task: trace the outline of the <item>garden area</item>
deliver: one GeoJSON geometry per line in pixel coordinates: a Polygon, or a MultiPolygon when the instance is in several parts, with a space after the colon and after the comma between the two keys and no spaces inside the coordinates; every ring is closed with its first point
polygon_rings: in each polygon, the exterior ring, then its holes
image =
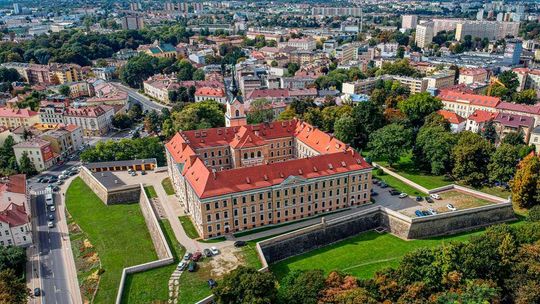
{"type": "MultiPolygon", "coordinates": [[[[106,206],[80,178],[76,178],[71,184],[66,193],[66,206],[73,222],[84,232],[84,236],[88,243],[81,252],[81,248],[76,246],[72,247],[75,258],[82,255],[87,250],[95,251],[101,262],[98,291],[93,303],[114,303],[116,296],[123,268],[155,260],[158,259],[138,203],[106,206]]],[[[79,281],[83,277],[88,277],[87,269],[78,270],[79,281]]]]}
{"type": "Polygon", "coordinates": [[[168,177],[164,179],[163,180],[161,183],[167,195],[174,195],[175,193],[174,188],[171,181],[169,177],[168,177]]]}

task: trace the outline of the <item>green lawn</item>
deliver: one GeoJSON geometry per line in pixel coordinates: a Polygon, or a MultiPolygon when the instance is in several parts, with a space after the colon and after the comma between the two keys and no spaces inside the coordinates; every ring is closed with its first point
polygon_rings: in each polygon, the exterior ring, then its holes
{"type": "Polygon", "coordinates": [[[73,219],[85,233],[99,255],[104,272],[101,276],[98,291],[94,303],[114,303],[123,268],[155,260],[157,256],[138,203],[106,206],[80,178],[76,178],[71,184],[67,191],[66,198],[67,209],[73,219]]]}
{"type": "Polygon", "coordinates": [[[171,181],[169,177],[166,177],[161,183],[167,195],[174,195],[175,193],[174,188],[171,181]]]}
{"type": "Polygon", "coordinates": [[[180,216],[179,219],[183,228],[189,238],[193,239],[197,239],[201,237],[200,236],[189,216],[185,215],[184,216],[180,216]]]}
{"type": "Polygon", "coordinates": [[[216,243],[225,241],[227,239],[224,237],[216,237],[216,238],[204,240],[203,239],[199,240],[199,242],[206,243],[216,243]]]}
{"type": "MultiPolygon", "coordinates": [[[[280,281],[291,271],[296,270],[321,269],[327,273],[335,270],[340,270],[344,272],[355,276],[359,278],[369,278],[373,276],[375,272],[387,267],[394,267],[398,265],[402,257],[407,253],[422,247],[432,247],[453,241],[467,241],[471,236],[483,233],[486,229],[480,229],[475,231],[449,236],[436,237],[429,239],[405,241],[389,233],[379,234],[373,231],[367,232],[325,247],[314,250],[298,256],[292,257],[271,266],[271,270],[280,281]]],[[[522,221],[517,221],[510,225],[520,225],[526,222],[522,221]]]]}
{"type": "MultiPolygon", "coordinates": [[[[395,172],[408,179],[428,189],[432,189],[448,185],[453,183],[454,181],[443,176],[434,175],[418,170],[416,165],[412,162],[412,153],[409,152],[408,154],[402,156],[397,164],[394,164],[391,169],[395,172]]],[[[377,163],[389,169],[388,163],[382,161],[378,162],[377,163]]]]}
{"type": "Polygon", "coordinates": [[[164,235],[171,249],[175,262],[173,264],[150,270],[143,272],[132,274],[127,276],[126,279],[125,287],[122,299],[122,303],[151,303],[154,301],[162,301],[164,302],[168,300],[168,281],[176,266],[180,258],[182,258],[185,252],[185,250],[175,239],[174,233],[168,220],[161,220],[160,225],[164,233],[164,235]]]}
{"type": "MultiPolygon", "coordinates": [[[[387,174],[379,175],[377,174],[377,170],[373,170],[373,177],[374,177],[382,181],[383,181],[391,187],[401,192],[404,192],[411,196],[424,196],[428,194],[426,193],[425,193],[416,188],[413,187],[392,176],[387,174]]],[[[378,197],[374,197],[375,201],[378,197]]]]}
{"type": "Polygon", "coordinates": [[[158,197],[156,191],[153,186],[145,186],[144,189],[146,194],[149,199],[158,197]]]}

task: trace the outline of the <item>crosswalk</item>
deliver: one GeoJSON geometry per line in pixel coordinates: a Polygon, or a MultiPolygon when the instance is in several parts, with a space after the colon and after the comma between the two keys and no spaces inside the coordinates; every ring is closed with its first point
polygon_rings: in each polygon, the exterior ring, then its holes
{"type": "Polygon", "coordinates": [[[46,188],[43,189],[39,190],[32,190],[30,191],[32,195],[37,195],[35,196],[41,195],[45,195],[43,194],[49,193],[52,191],[46,188]]]}

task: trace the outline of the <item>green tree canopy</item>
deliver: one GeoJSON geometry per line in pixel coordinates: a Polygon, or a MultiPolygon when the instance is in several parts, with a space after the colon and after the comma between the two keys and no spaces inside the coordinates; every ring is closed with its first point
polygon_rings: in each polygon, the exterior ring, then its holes
{"type": "Polygon", "coordinates": [[[398,107],[408,118],[412,124],[416,127],[420,127],[424,122],[425,117],[438,110],[442,108],[442,103],[439,99],[432,96],[426,92],[411,95],[410,97],[398,103],[398,107]]]}
{"type": "Polygon", "coordinates": [[[179,112],[172,112],[172,122],[175,130],[190,130],[220,127],[225,126],[224,114],[225,110],[223,105],[213,100],[208,100],[200,102],[193,103],[186,106],[179,112]]]}
{"type": "Polygon", "coordinates": [[[260,272],[252,268],[240,266],[224,276],[222,280],[214,290],[214,293],[217,303],[222,304],[236,303],[237,304],[269,304],[275,302],[277,295],[277,290],[275,280],[271,272],[260,272]]]}
{"type": "Polygon", "coordinates": [[[463,181],[467,184],[474,186],[478,186],[488,179],[487,167],[490,161],[491,155],[494,149],[492,144],[488,141],[484,139],[479,135],[468,131],[462,132],[456,145],[453,150],[452,154],[455,162],[454,163],[453,173],[455,177],[463,181]]]}
{"type": "Polygon", "coordinates": [[[386,160],[389,164],[391,166],[398,161],[401,155],[410,148],[412,137],[412,131],[399,124],[390,124],[374,132],[370,136],[370,141],[368,147],[371,149],[372,157],[376,159],[386,160]]]}

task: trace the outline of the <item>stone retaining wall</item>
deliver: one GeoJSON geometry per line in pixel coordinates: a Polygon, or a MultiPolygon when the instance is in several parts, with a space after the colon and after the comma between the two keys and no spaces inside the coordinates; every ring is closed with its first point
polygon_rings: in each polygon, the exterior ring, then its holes
{"type": "Polygon", "coordinates": [[[108,193],[107,188],[96,179],[93,175],[91,171],[84,166],[81,166],[79,177],[86,183],[86,185],[90,187],[95,194],[106,204],[107,200],[108,193]]]}
{"type": "Polygon", "coordinates": [[[113,189],[107,189],[92,173],[89,169],[84,166],[81,167],[80,176],[81,178],[92,190],[106,205],[127,203],[131,203],[139,201],[140,195],[140,189],[139,185],[125,185],[117,187],[113,189]]]}

